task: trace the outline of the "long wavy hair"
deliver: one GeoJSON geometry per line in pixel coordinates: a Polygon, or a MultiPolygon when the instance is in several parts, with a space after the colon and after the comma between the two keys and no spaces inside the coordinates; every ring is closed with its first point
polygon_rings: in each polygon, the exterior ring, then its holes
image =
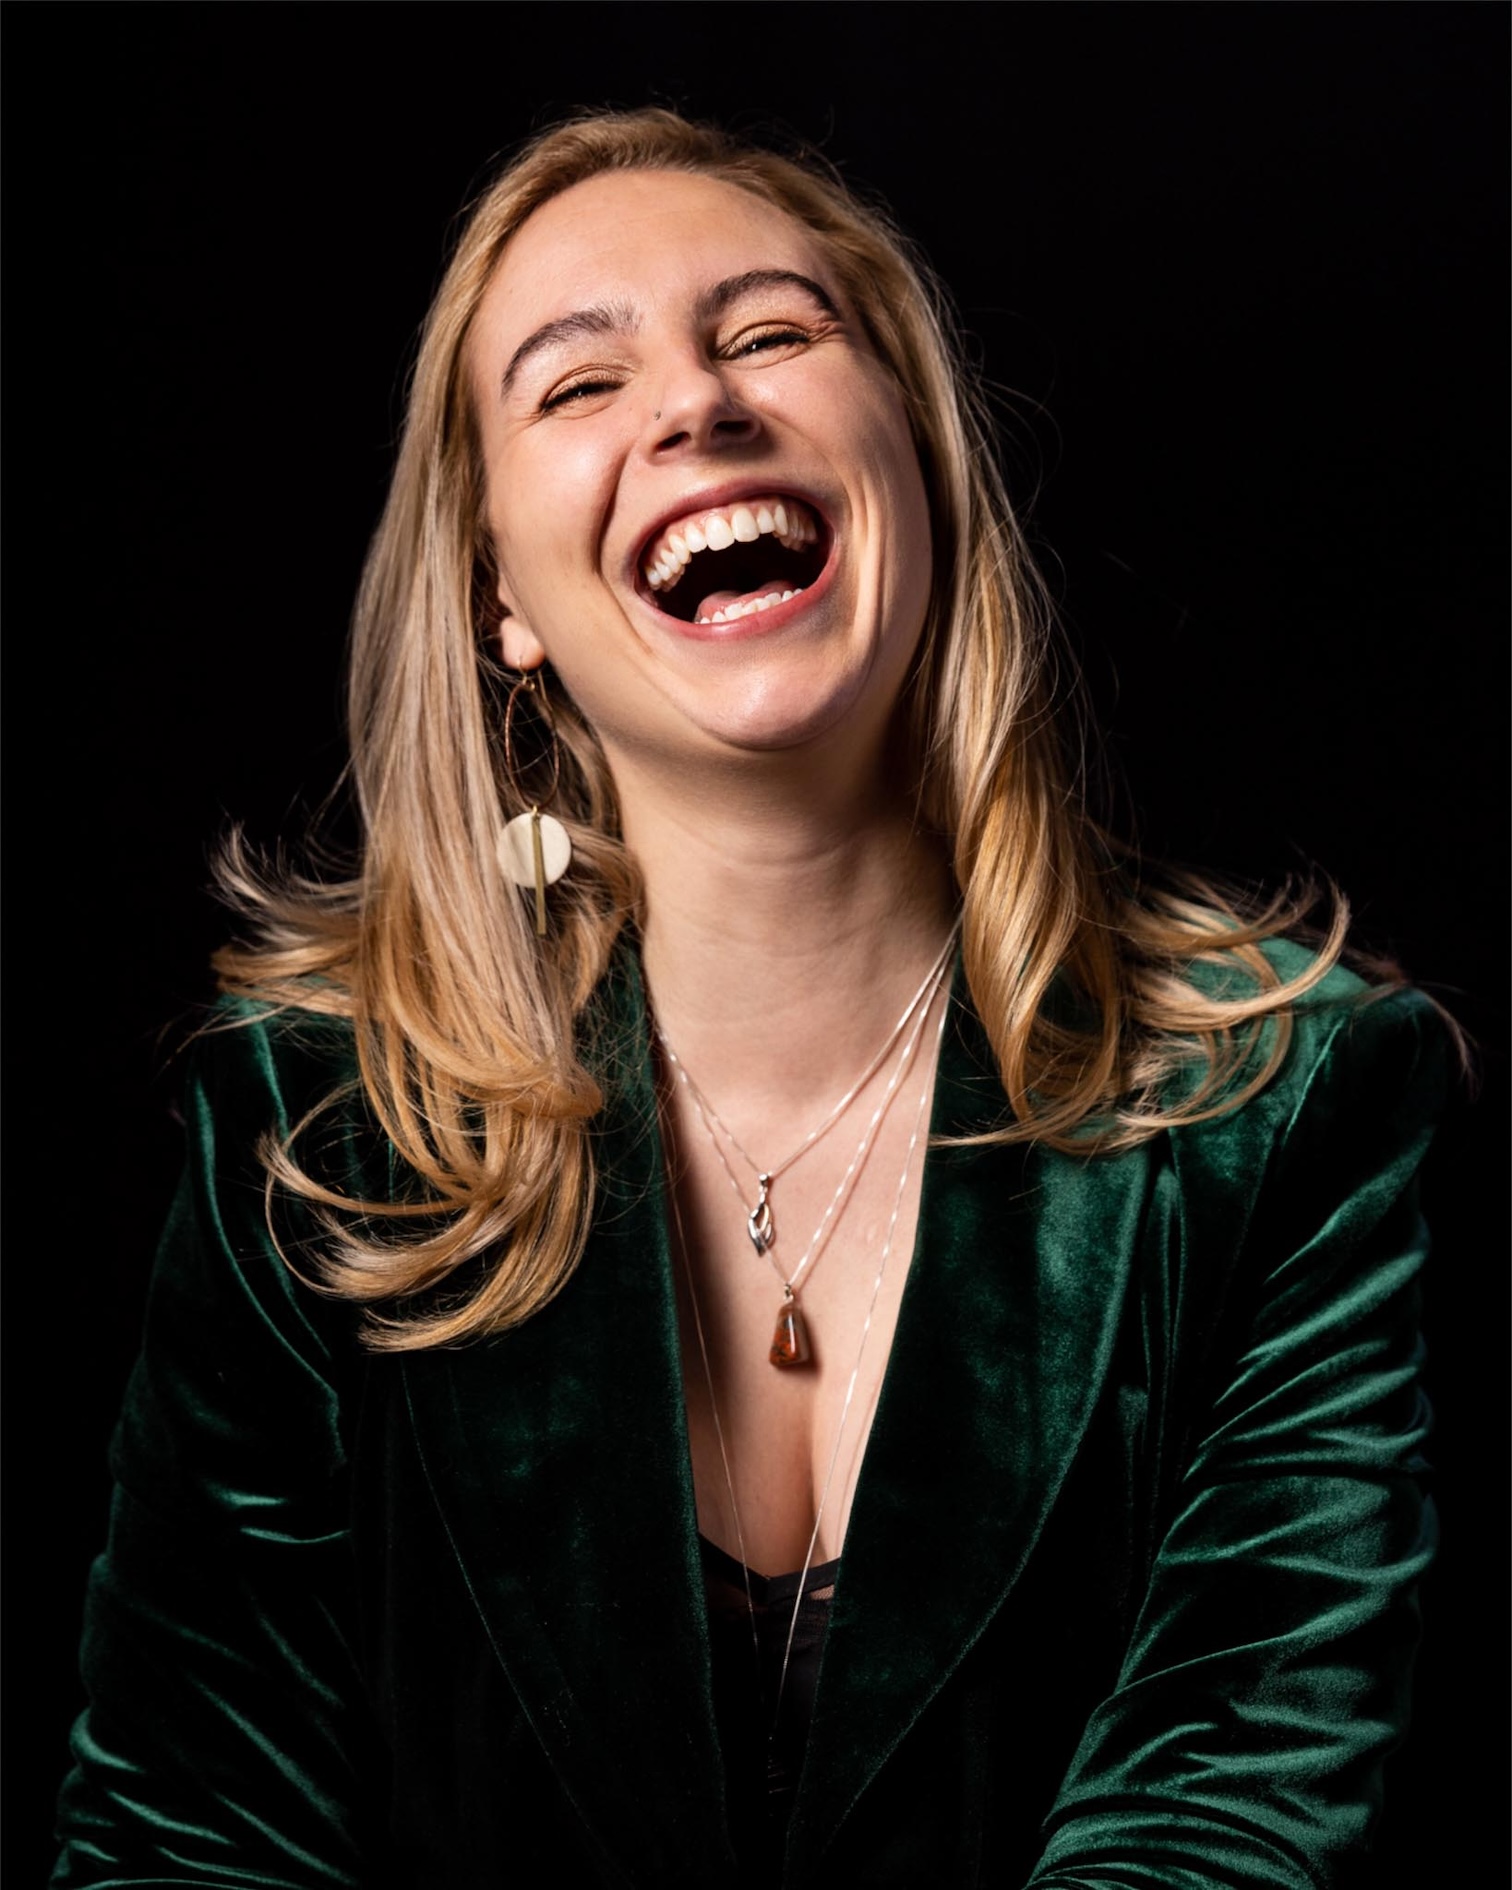
{"type": "Polygon", "coordinates": [[[581,181],[625,169],[697,172],[754,193],[814,234],[904,398],[928,493],[935,558],[932,602],[901,710],[922,813],[950,851],[960,898],[963,972],[998,1059],[1013,1115],[996,1135],[1085,1153],[1122,1147],[1239,1104],[1267,1081],[1287,1052],[1290,1007],[1325,974],[1344,944],[1343,902],[1304,972],[1285,981],[1259,946],[1303,917],[1309,894],[1284,895],[1257,910],[1192,877],[1146,878],[1090,814],[1078,761],[1083,739],[1077,691],[997,467],[992,423],[937,282],[881,209],[858,198],[820,158],[779,154],[662,109],[584,115],[539,135],[509,163],[468,216],[423,330],[394,478],[356,602],[349,689],[351,772],[362,829],[361,862],[348,878],[267,870],[233,837],[222,858],[221,883],[248,923],[243,940],[216,955],[222,988],[271,1005],[350,1018],[363,1090],[411,1178],[397,1199],[354,1199],[319,1178],[300,1158],[301,1128],[263,1148],[269,1183],[303,1198],[321,1225],[319,1283],[366,1306],[369,1342],[390,1350],[459,1342],[524,1321],[565,1284],[582,1249],[595,1192],[589,1125],[602,1096],[576,1049],[574,1027],[640,898],[637,871],[621,841],[614,785],[593,731],[557,689],[557,719],[567,755],[556,805],[573,843],[573,870],[553,888],[548,937],[536,938],[527,904],[500,883],[497,840],[521,802],[502,763],[505,676],[494,653],[497,611],[478,430],[465,356],[478,306],[514,235],[539,206],[581,181]],[[1230,969],[1228,977],[1194,977],[1197,960],[1230,969]]]}

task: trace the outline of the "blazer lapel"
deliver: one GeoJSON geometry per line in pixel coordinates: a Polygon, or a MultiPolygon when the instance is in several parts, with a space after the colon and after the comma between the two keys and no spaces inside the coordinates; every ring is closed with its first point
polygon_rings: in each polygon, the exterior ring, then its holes
{"type": "MultiPolygon", "coordinates": [[[[1084,1161],[1018,1145],[932,1150],[926,1172],[915,1254],[847,1532],[789,1845],[789,1880],[801,1881],[879,1768],[949,1677],[1015,1586],[1076,1454],[1107,1370],[1145,1198],[1146,1161],[1141,1151],[1084,1161]]],[[[958,977],[954,1017],[943,1041],[932,1123],[934,1135],[970,1135],[1005,1119],[1006,1103],[987,1040],[958,977]]]]}
{"type": "Polygon", "coordinates": [[[601,1189],[591,1238],[576,1275],[558,1298],[518,1329],[467,1350],[412,1355],[404,1364],[412,1422],[433,1491],[495,1650],[523,1709],[606,1863],[626,1883],[707,1885],[734,1872],[710,1693],[708,1647],[667,1241],[662,1162],[640,983],[631,953],[622,952],[599,1011],[605,1034],[606,1102],[595,1143],[601,1189]]]}
{"type": "MultiPolygon", "coordinates": [[[[405,1359],[412,1423],[432,1488],[500,1663],[608,1868],[625,1884],[700,1885],[735,1880],[710,1688],[708,1643],[683,1405],[661,1152],[640,981],[632,953],[622,952],[604,996],[606,1103],[596,1148],[602,1190],[588,1249],[568,1289],[521,1328],[485,1345],[405,1359]]],[[[789,1845],[789,1876],[800,1879],[1015,1586],[1074,1458],[1106,1373],[1146,1191],[1142,1153],[1085,1162],[1020,1147],[933,1149],[926,1172],[914,1259],[848,1530],[789,1845]]],[[[989,1047],[958,978],[930,1125],[935,1136],[968,1135],[1001,1120],[1006,1106],[989,1047]]]]}

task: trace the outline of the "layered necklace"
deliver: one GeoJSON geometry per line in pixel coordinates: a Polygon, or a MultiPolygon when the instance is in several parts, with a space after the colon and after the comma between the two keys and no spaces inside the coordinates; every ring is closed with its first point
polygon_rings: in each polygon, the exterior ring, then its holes
{"type": "Polygon", "coordinates": [[[767,1262],[784,1293],[768,1355],[770,1363],[782,1369],[804,1364],[813,1354],[799,1297],[800,1283],[822,1251],[866,1161],[878,1131],[914,1057],[922,1029],[954,951],[955,927],[881,1048],[843,1096],[789,1154],[775,1164],[761,1165],[747,1152],[689,1072],[658,1022],[655,1033],[670,1067],[687,1094],[745,1214],[746,1232],[756,1255],[767,1262]],[[787,1272],[774,1253],[778,1237],[772,1194],[775,1183],[837,1125],[854,1101],[882,1068],[901,1041],[904,1045],[883,1092],[860,1137],[854,1153],[797,1264],[787,1272]],[[748,1167],[756,1186],[756,1202],[750,1203],[726,1151],[731,1151],[748,1167]]]}
{"type": "MultiPolygon", "coordinates": [[[[765,1185],[747,1223],[766,1205],[765,1242],[750,1233],[756,1252],[768,1258],[773,1239],[770,1206],[770,1184],[833,1125],[908,1029],[908,1034],[891,1080],[820,1226],[832,1224],[894,1095],[915,1065],[923,1030],[942,984],[955,939],[954,931],[878,1056],[841,1102],[787,1159],[772,1170],[760,1171],[701,1097],[658,1026],[657,1035],[680,1082],[686,1085],[705,1128],[714,1140],[716,1124],[765,1185]]],[[[768,1765],[772,1767],[778,1725],[801,1609],[841,1451],[915,1155],[933,1091],[932,1080],[921,1087],[834,1436],[797,1585],[768,1723],[768,1765]]],[[[669,1187],[680,1255],[743,1577],[759,1683],[761,1656],[756,1607],[732,1461],[717,1398],[706,1333],[674,1176],[669,1187]]],[[[817,1233],[791,1278],[783,1279],[786,1309],[794,1316],[800,1341],[804,1330],[795,1304],[797,1277],[816,1252],[817,1233]]],[[[934,1067],[949,1012],[949,1003],[942,1004],[932,1043],[934,1067]]],[[[773,1363],[793,1363],[778,1358],[774,1339],[773,1363]]]]}

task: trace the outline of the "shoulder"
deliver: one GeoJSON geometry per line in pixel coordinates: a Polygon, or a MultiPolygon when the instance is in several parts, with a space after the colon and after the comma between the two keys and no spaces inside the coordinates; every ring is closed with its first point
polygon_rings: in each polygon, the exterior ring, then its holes
{"type": "Polygon", "coordinates": [[[307,1166],[327,1188],[348,1192],[382,1168],[382,1143],[356,1130],[362,1119],[351,1026],[341,1018],[223,998],[213,1007],[189,1047],[184,1089],[185,1169],[159,1244],[145,1314],[142,1345],[112,1450],[117,1480],[146,1508],[272,1539],[286,1528],[298,1534],[301,1505],[320,1500],[344,1460],[342,1400],[350,1376],[361,1365],[354,1309],[333,1300],[319,1285],[320,1209],[275,1183],[269,1158],[293,1137],[312,1154],[307,1166]]]}
{"type": "Polygon", "coordinates": [[[239,996],[222,996],[212,1007],[189,1043],[186,1078],[191,1105],[202,1104],[238,1118],[257,1115],[267,1128],[286,1135],[308,1112],[361,1084],[351,1019],[330,1010],[274,1005],[239,996]]]}
{"type": "Polygon", "coordinates": [[[271,1210],[307,1223],[310,1203],[281,1185],[269,1190],[275,1150],[287,1151],[320,1192],[360,1200],[387,1199],[397,1185],[392,1145],[372,1110],[362,1080],[352,1020],[330,1011],[279,1006],[228,995],[214,1004],[188,1047],[181,1095],[189,1176],[229,1198],[256,1199],[259,1219],[271,1210]]]}
{"type": "MultiPolygon", "coordinates": [[[[1433,1001],[1411,985],[1373,986],[1347,967],[1337,963],[1263,1024],[1261,1054],[1282,1050],[1276,1070],[1263,1088],[1235,1107],[1171,1131],[1178,1166],[1221,1175],[1249,1193],[1280,1177],[1299,1185],[1307,1175],[1329,1175],[1336,1184],[1371,1170],[1403,1176],[1415,1169],[1452,1092],[1458,1062],[1451,1030],[1433,1001]]],[[[1283,984],[1302,981],[1317,964],[1316,954],[1295,940],[1280,938],[1265,942],[1264,955],[1283,984]]],[[[1230,999],[1262,989],[1247,969],[1206,965],[1193,967],[1193,983],[1230,999]]]]}
{"type": "Polygon", "coordinates": [[[1294,1017],[1295,1051],[1283,1076],[1295,1100],[1294,1120],[1324,1097],[1351,1091],[1370,1098],[1377,1111],[1389,1113],[1401,1104],[1435,1119],[1447,1103],[1457,1060],[1452,1034],[1442,1012],[1425,994],[1411,985],[1371,986],[1346,969],[1335,967],[1311,995],[1297,1005],[1294,1017]]]}

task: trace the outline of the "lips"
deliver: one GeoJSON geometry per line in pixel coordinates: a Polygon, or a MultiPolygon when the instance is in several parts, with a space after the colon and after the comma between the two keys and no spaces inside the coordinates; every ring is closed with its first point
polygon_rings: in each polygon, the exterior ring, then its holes
{"type": "Polygon", "coordinates": [[[638,573],[657,608],[686,624],[715,625],[769,609],[809,587],[823,570],[829,554],[830,531],[814,505],[794,494],[772,491],[713,506],[697,507],[656,529],[638,558],[638,573]]]}

